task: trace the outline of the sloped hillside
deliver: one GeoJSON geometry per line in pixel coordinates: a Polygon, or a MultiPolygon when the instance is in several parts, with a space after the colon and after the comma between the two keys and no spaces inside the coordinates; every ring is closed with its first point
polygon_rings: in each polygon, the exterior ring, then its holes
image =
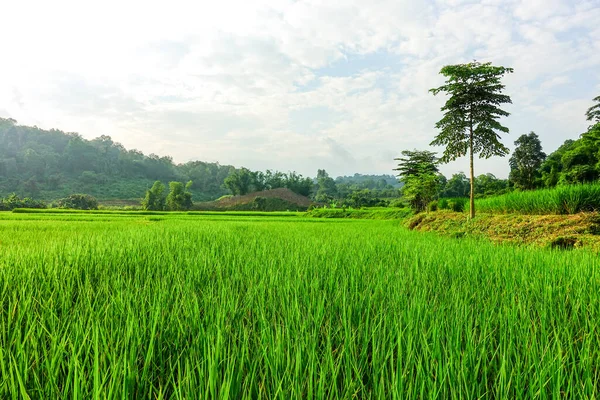
{"type": "Polygon", "coordinates": [[[489,214],[481,213],[473,220],[469,220],[465,213],[455,213],[447,211],[418,214],[407,221],[406,226],[410,229],[435,232],[457,238],[468,237],[478,237],[487,238],[496,243],[508,243],[567,249],[581,247],[600,252],[600,215],[596,213],[582,213],[571,215],[545,215],[489,214]]]}

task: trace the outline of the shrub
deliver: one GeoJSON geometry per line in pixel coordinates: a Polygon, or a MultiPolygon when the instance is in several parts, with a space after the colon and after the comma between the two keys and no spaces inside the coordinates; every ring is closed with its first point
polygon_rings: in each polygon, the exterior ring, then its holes
{"type": "Polygon", "coordinates": [[[401,208],[405,208],[407,206],[405,202],[401,199],[400,198],[392,200],[389,204],[389,207],[401,208]]]}
{"type": "Polygon", "coordinates": [[[27,197],[22,199],[13,193],[6,198],[0,200],[0,211],[10,211],[16,208],[28,208],[43,209],[47,207],[46,203],[36,200],[27,197]]]}
{"type": "Polygon", "coordinates": [[[466,207],[467,202],[467,198],[454,198],[448,200],[448,208],[454,212],[464,212],[466,207]]]}
{"type": "Polygon", "coordinates": [[[436,200],[429,202],[427,206],[427,211],[430,212],[434,212],[438,210],[438,201],[434,201],[436,200]]]}
{"type": "Polygon", "coordinates": [[[446,210],[450,209],[448,199],[444,198],[442,198],[438,200],[438,209],[442,210],[446,210]]]}
{"type": "Polygon", "coordinates": [[[65,198],[59,200],[57,204],[59,208],[63,208],[83,210],[98,210],[98,202],[96,198],[90,195],[84,194],[73,194],[65,198]]]}

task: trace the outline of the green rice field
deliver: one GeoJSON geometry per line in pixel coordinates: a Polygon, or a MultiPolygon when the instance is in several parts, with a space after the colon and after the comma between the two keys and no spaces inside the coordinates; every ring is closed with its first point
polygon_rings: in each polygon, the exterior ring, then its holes
{"type": "Polygon", "coordinates": [[[0,213],[0,399],[297,399],[361,399],[598,398],[600,387],[600,260],[593,252],[519,248],[409,231],[397,220],[310,219],[299,216],[205,215],[165,215],[66,213],[0,213]]]}

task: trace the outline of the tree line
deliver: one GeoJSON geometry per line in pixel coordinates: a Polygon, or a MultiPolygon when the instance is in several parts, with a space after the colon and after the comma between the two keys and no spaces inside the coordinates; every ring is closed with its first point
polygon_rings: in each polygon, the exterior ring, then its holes
{"type": "Polygon", "coordinates": [[[35,205],[32,199],[56,202],[75,193],[85,193],[103,200],[118,199],[139,199],[159,181],[165,187],[172,182],[188,182],[185,191],[191,195],[195,201],[211,201],[226,195],[240,195],[270,189],[287,188],[299,194],[324,201],[343,201],[358,192],[351,201],[355,203],[374,203],[373,199],[397,197],[399,184],[393,175],[360,175],[332,178],[323,170],[316,178],[305,177],[295,172],[265,171],[252,171],[246,168],[199,161],[176,164],[171,157],[162,157],[154,154],[146,155],[137,150],[128,150],[108,136],[102,136],[88,141],[76,133],[67,133],[54,129],[48,130],[18,125],[14,119],[0,118],[0,198],[4,197],[6,206],[13,208],[17,205],[35,205]]]}

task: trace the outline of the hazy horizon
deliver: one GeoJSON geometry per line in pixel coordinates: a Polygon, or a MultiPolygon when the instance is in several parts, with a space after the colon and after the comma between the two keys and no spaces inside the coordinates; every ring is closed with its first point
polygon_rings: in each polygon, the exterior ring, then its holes
{"type": "MultiPolygon", "coordinates": [[[[10,17],[0,25],[0,43],[7,57],[0,67],[0,117],[14,118],[19,124],[78,133],[88,139],[107,134],[127,148],[171,157],[179,163],[196,159],[258,170],[274,169],[314,176],[317,169],[326,169],[331,176],[362,174],[393,174],[394,160],[404,149],[426,149],[436,133],[434,126],[445,98],[427,92],[444,81],[438,73],[442,66],[476,60],[515,68],[515,73],[504,79],[513,103],[505,109],[513,114],[502,121],[512,131],[502,139],[512,149],[514,139],[533,130],[538,133],[547,154],[553,151],[567,139],[576,139],[589,125],[583,114],[600,91],[600,3],[595,0],[378,1],[366,6],[356,1],[281,1],[172,2],[165,4],[108,1],[96,6],[74,1],[8,3],[2,8],[10,17]]],[[[490,172],[501,178],[508,175],[508,158],[496,158],[476,163],[476,174],[490,172]]],[[[441,167],[446,176],[469,169],[466,158],[441,167]]]]}

